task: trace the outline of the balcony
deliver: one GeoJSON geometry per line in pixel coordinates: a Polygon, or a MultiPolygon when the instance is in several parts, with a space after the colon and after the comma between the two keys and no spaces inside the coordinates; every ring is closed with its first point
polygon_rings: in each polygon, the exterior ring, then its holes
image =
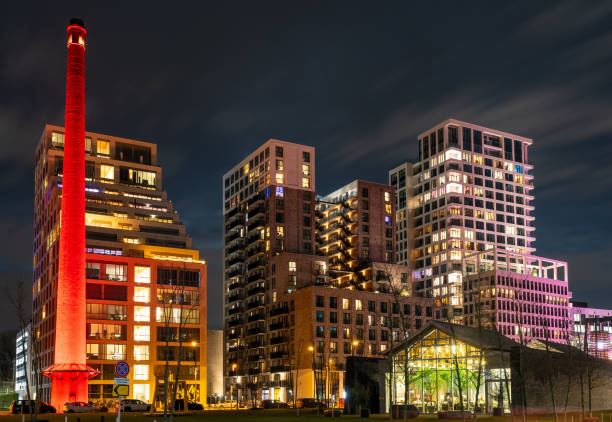
{"type": "Polygon", "coordinates": [[[257,313],[248,316],[247,321],[247,322],[251,322],[265,319],[265,313],[261,312],[257,312],[257,313]]]}
{"type": "Polygon", "coordinates": [[[237,319],[230,320],[227,322],[227,326],[230,327],[232,327],[243,324],[242,323],[242,319],[241,318],[237,318],[237,319]]]}
{"type": "Polygon", "coordinates": [[[256,355],[249,355],[247,359],[249,362],[253,362],[261,360],[266,358],[264,356],[256,355]]]}
{"type": "Polygon", "coordinates": [[[233,339],[237,339],[239,337],[239,333],[237,332],[233,333],[229,333],[227,336],[227,338],[231,340],[233,339]]]}
{"type": "Polygon", "coordinates": [[[270,342],[269,340],[270,345],[273,345],[283,343],[287,341],[286,337],[284,336],[278,336],[274,337],[270,337],[270,342]]]}
{"type": "Polygon", "coordinates": [[[278,366],[271,366],[270,368],[270,372],[289,372],[291,369],[292,368],[288,365],[282,365],[278,366]]]}
{"type": "Polygon", "coordinates": [[[226,272],[226,278],[232,278],[243,274],[243,269],[242,267],[238,267],[236,268],[226,272]]]}
{"type": "Polygon", "coordinates": [[[288,356],[288,352],[286,351],[275,351],[277,352],[272,352],[270,353],[270,357],[271,359],[275,359],[282,358],[288,356]]]}
{"type": "Polygon", "coordinates": [[[259,285],[248,290],[247,292],[247,296],[251,296],[256,294],[263,293],[265,292],[265,288],[263,285],[259,285]]]}
{"type": "Polygon", "coordinates": [[[264,197],[263,194],[257,194],[248,200],[247,203],[248,206],[252,206],[260,201],[263,201],[264,197]]]}
{"type": "Polygon", "coordinates": [[[265,331],[265,327],[261,326],[256,326],[258,327],[254,327],[247,330],[247,335],[254,335],[262,333],[266,332],[265,331]]]}
{"type": "Polygon", "coordinates": [[[254,348],[265,347],[262,340],[256,340],[248,343],[247,344],[247,348],[250,349],[254,348]]]}
{"type": "Polygon", "coordinates": [[[256,207],[249,210],[247,216],[248,214],[248,219],[252,219],[253,218],[257,215],[265,212],[265,207],[262,205],[260,205],[256,207]]]}
{"type": "Polygon", "coordinates": [[[263,258],[259,258],[249,262],[247,265],[247,271],[249,271],[255,268],[264,266],[265,265],[265,261],[263,258]]]}
{"type": "Polygon", "coordinates": [[[226,237],[226,243],[228,244],[233,241],[240,238],[240,232],[238,231],[226,237]]]}
{"type": "Polygon", "coordinates": [[[234,292],[233,294],[229,294],[227,297],[227,303],[230,303],[239,300],[243,299],[244,297],[242,293],[243,292],[234,292]]]}
{"type": "Polygon", "coordinates": [[[256,301],[247,302],[246,308],[248,309],[252,309],[257,307],[264,306],[263,300],[254,300],[256,301]]]}
{"type": "Polygon", "coordinates": [[[242,312],[242,308],[241,306],[237,306],[237,307],[232,308],[228,310],[228,315],[233,315],[242,312]]]}
{"type": "Polygon", "coordinates": [[[226,225],[226,232],[228,232],[234,228],[244,226],[244,221],[241,219],[235,219],[230,223],[226,225]]]}
{"type": "Polygon", "coordinates": [[[228,287],[228,291],[232,291],[236,289],[240,288],[244,286],[240,281],[234,281],[236,282],[232,282],[228,287]]]}
{"type": "Polygon", "coordinates": [[[266,249],[262,246],[264,245],[259,245],[256,247],[248,249],[246,254],[248,258],[264,252],[265,250],[266,249]]]}
{"type": "Polygon", "coordinates": [[[252,274],[247,277],[247,284],[254,282],[258,280],[262,280],[263,278],[263,274],[259,272],[255,272],[257,273],[252,274]]]}
{"type": "Polygon", "coordinates": [[[273,323],[269,325],[269,327],[270,331],[279,330],[279,329],[288,328],[288,324],[284,322],[276,322],[278,323],[273,323]]]}
{"type": "Polygon", "coordinates": [[[226,248],[226,255],[230,255],[235,252],[240,250],[245,246],[240,242],[230,247],[226,248]]]}
{"type": "Polygon", "coordinates": [[[262,228],[265,224],[265,219],[263,218],[258,218],[251,222],[247,225],[247,232],[249,232],[253,230],[258,228],[262,228]]]}
{"type": "Polygon", "coordinates": [[[236,264],[241,263],[244,261],[244,258],[242,254],[238,254],[237,256],[231,259],[227,260],[226,261],[226,267],[231,267],[231,266],[236,264]]]}
{"type": "Polygon", "coordinates": [[[274,316],[288,313],[289,311],[289,310],[287,306],[281,306],[270,310],[270,316],[274,316]]]}

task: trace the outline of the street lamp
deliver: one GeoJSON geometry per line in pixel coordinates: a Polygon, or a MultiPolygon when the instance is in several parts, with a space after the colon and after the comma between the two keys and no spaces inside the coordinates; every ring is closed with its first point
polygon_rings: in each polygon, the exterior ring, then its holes
{"type": "MultiPolygon", "coordinates": [[[[198,344],[196,341],[192,341],[190,345],[194,348],[193,352],[194,370],[194,381],[196,381],[197,383],[198,377],[198,373],[197,356],[197,352],[196,348],[198,344]]],[[[194,395],[194,400],[195,398],[195,393],[194,395]]]]}
{"type": "MultiPolygon", "coordinates": [[[[233,385],[230,377],[230,404],[233,399],[233,385]]],[[[236,373],[235,372],[238,366],[237,363],[233,363],[231,366],[232,372],[236,373]]],[[[238,407],[238,396],[236,401],[237,403],[237,409],[238,407]]]]}
{"type": "Polygon", "coordinates": [[[314,361],[314,348],[312,345],[308,346],[308,351],[311,352],[311,363],[313,375],[313,392],[315,400],[316,402],[317,398],[316,379],[316,375],[314,361]]]}

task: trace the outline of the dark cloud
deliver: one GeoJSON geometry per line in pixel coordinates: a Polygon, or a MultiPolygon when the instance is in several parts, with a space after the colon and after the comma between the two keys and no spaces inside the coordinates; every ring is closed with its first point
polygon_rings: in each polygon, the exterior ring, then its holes
{"type": "Polygon", "coordinates": [[[220,327],[221,263],[221,175],[255,147],[272,137],[316,146],[317,152],[317,189],[324,194],[358,177],[385,182],[387,169],[403,160],[416,158],[416,135],[440,121],[453,117],[534,138],[530,159],[535,163],[537,248],[540,255],[569,259],[571,284],[576,297],[603,306],[612,302],[605,260],[610,250],[611,168],[612,100],[612,7],[609,2],[516,2],[505,4],[489,2],[387,2],[375,6],[370,2],[293,2],[198,2],[169,8],[167,3],[142,2],[37,4],[36,8],[16,2],[4,8],[0,40],[0,195],[4,204],[0,232],[5,240],[0,247],[0,273],[31,274],[33,152],[45,122],[62,124],[65,69],[65,24],[71,16],[82,16],[89,28],[87,59],[87,127],[91,130],[158,143],[165,187],[209,266],[209,326],[220,327]]]}

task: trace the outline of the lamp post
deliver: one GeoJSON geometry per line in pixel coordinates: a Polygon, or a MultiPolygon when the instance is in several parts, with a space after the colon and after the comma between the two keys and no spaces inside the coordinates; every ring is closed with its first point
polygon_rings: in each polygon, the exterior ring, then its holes
{"type": "MultiPolygon", "coordinates": [[[[231,378],[230,379],[230,405],[233,398],[233,386],[231,378]]],[[[231,366],[232,372],[233,370],[234,374],[238,366],[235,362],[231,366]]],[[[238,408],[238,395],[236,399],[237,405],[237,410],[238,408]]]]}
{"type": "Polygon", "coordinates": [[[309,347],[308,345],[308,350],[311,354],[311,363],[313,374],[313,396],[316,402],[317,397],[316,386],[316,376],[314,362],[314,348],[311,344],[309,347]]]}
{"type": "MultiPolygon", "coordinates": [[[[191,346],[193,347],[193,351],[194,371],[194,381],[196,381],[197,383],[198,377],[197,358],[197,350],[196,348],[198,344],[196,341],[192,341],[191,344],[191,346]]],[[[195,398],[195,393],[194,395],[194,400],[195,398]]]]}

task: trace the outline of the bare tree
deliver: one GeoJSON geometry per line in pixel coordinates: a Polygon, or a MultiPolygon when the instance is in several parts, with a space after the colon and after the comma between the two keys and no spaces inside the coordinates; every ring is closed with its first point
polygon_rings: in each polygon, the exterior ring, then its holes
{"type": "Polygon", "coordinates": [[[295,376],[293,384],[293,404],[296,411],[296,415],[299,416],[299,408],[297,405],[298,388],[299,380],[299,373],[303,352],[303,338],[300,336],[297,338],[294,337],[294,346],[292,351],[292,362],[294,366],[295,372],[295,376]]]}
{"type": "MultiPolygon", "coordinates": [[[[37,406],[31,406],[32,400],[30,377],[34,378],[32,372],[34,369],[33,360],[35,356],[34,350],[31,349],[34,342],[34,330],[31,312],[30,311],[31,308],[26,305],[28,298],[23,278],[19,278],[15,283],[14,290],[9,295],[9,300],[12,306],[18,321],[20,331],[22,334],[22,346],[24,350],[29,349],[24,355],[24,372],[26,388],[26,396],[29,404],[28,407],[31,421],[37,420],[37,406]],[[31,369],[28,371],[28,363],[31,369]]],[[[20,408],[23,410],[23,406],[20,408]]]]}

